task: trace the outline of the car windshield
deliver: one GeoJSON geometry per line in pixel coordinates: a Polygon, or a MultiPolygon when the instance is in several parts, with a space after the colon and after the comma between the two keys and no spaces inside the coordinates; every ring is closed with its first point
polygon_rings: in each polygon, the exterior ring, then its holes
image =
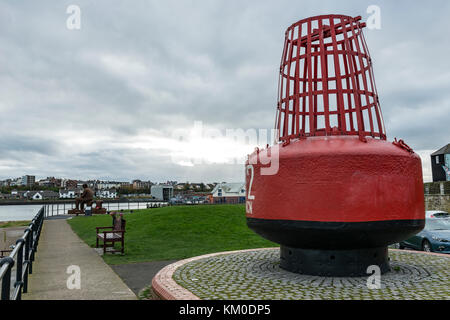
{"type": "Polygon", "coordinates": [[[450,230],[450,219],[435,219],[431,218],[433,219],[426,219],[426,224],[425,229],[428,230],[450,230]]]}
{"type": "Polygon", "coordinates": [[[450,215],[449,213],[445,212],[439,212],[432,215],[435,217],[441,217],[439,218],[449,217],[450,215]]]}

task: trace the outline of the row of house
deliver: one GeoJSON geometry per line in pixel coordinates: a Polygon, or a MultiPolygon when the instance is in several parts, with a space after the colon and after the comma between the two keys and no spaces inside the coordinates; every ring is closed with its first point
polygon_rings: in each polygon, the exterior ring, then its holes
{"type": "Polygon", "coordinates": [[[25,176],[13,179],[8,179],[0,181],[0,187],[30,186],[36,186],[69,189],[73,189],[80,188],[84,184],[88,184],[92,188],[100,190],[106,190],[123,188],[142,189],[149,189],[153,183],[149,181],[133,180],[131,183],[129,182],[109,181],[93,180],[84,181],[60,178],[50,177],[37,181],[35,176],[25,175],[25,176]]]}
{"type": "Polygon", "coordinates": [[[184,190],[188,190],[196,192],[205,191],[209,191],[213,190],[216,185],[216,183],[191,183],[185,182],[187,183],[177,183],[173,185],[174,189],[175,190],[179,191],[184,190]]]}
{"type": "Polygon", "coordinates": [[[43,191],[21,191],[13,190],[10,195],[8,195],[4,196],[4,199],[18,199],[39,200],[55,200],[59,198],[59,194],[57,192],[45,190],[43,191]]]}
{"type": "MultiPolygon", "coordinates": [[[[209,184],[201,183],[178,183],[175,181],[169,181],[164,184],[154,184],[150,182],[144,182],[140,180],[134,180],[132,184],[121,182],[110,181],[106,182],[102,181],[85,181],[63,180],[50,177],[46,179],[38,181],[38,184],[47,187],[62,184],[66,186],[58,191],[60,192],[48,191],[23,191],[13,190],[10,195],[4,194],[0,194],[0,198],[7,199],[51,200],[60,199],[74,199],[80,196],[83,184],[87,184],[96,192],[95,196],[99,198],[110,199],[116,199],[119,195],[117,190],[121,188],[128,188],[139,189],[148,188],[150,192],[149,196],[159,200],[168,201],[174,197],[174,190],[176,195],[186,196],[201,195],[206,198],[211,203],[245,203],[245,183],[213,183],[209,184]]],[[[30,184],[32,179],[28,176],[30,184]]]]}
{"type": "MultiPolygon", "coordinates": [[[[217,183],[211,192],[206,193],[206,197],[210,203],[219,204],[224,203],[228,204],[232,204],[245,203],[245,199],[246,193],[245,183],[217,183]]],[[[179,192],[174,199],[174,185],[161,184],[159,185],[155,185],[151,187],[151,196],[155,199],[163,201],[172,201],[176,202],[182,200],[182,196],[179,192]]],[[[189,194],[184,196],[191,198],[191,194],[189,194]]]]}
{"type": "MultiPolygon", "coordinates": [[[[11,200],[21,199],[24,200],[46,200],[69,199],[74,199],[80,196],[82,191],[81,189],[62,189],[58,192],[45,190],[41,191],[21,191],[15,190],[11,191],[11,194],[6,194],[0,193],[0,199],[11,200]]],[[[114,189],[109,189],[107,190],[100,190],[96,192],[96,197],[106,199],[114,199],[118,198],[118,192],[114,189]]]]}
{"type": "MultiPolygon", "coordinates": [[[[62,199],[74,199],[80,196],[82,191],[81,189],[63,189],[59,191],[59,198],[62,199]]],[[[114,189],[101,189],[103,190],[98,190],[95,192],[95,196],[99,198],[108,199],[114,199],[118,198],[118,192],[114,189]]]]}

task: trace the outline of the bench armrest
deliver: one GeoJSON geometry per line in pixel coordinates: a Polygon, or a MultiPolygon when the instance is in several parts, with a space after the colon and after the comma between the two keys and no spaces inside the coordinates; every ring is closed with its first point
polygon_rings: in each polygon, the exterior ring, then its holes
{"type": "Polygon", "coordinates": [[[103,230],[99,232],[101,233],[106,233],[104,234],[109,233],[125,233],[125,230],[115,230],[103,231],[103,230]]]}
{"type": "Polygon", "coordinates": [[[113,229],[113,227],[96,227],[97,234],[99,230],[108,229],[113,229]]]}

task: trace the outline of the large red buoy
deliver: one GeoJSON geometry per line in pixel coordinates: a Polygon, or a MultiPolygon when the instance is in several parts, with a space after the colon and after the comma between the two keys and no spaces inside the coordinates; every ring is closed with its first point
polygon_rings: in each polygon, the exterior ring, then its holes
{"type": "Polygon", "coordinates": [[[424,198],[421,160],[402,140],[391,143],[387,140],[372,69],[372,62],[362,30],[365,26],[360,17],[337,15],[327,15],[304,19],[287,28],[280,69],[279,96],[275,126],[279,133],[275,144],[265,150],[257,150],[249,156],[246,166],[247,207],[247,225],[258,234],[281,245],[281,267],[292,272],[326,276],[366,276],[368,266],[378,265],[383,273],[389,270],[387,246],[401,241],[424,229],[424,198]]]}

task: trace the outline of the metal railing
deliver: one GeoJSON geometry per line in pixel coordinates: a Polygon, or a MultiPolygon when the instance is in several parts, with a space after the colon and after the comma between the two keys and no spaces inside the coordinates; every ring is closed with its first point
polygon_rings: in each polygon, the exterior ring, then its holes
{"type": "MultiPolygon", "coordinates": [[[[162,201],[157,201],[153,200],[151,201],[129,201],[125,202],[119,201],[103,201],[102,205],[107,211],[132,210],[137,210],[149,208],[156,204],[165,204],[168,202],[162,201]]],[[[61,203],[57,203],[49,204],[44,205],[44,217],[51,217],[61,215],[67,215],[68,211],[75,208],[75,202],[65,202],[61,203]]]]}
{"type": "Polygon", "coordinates": [[[24,232],[24,235],[16,241],[16,245],[8,257],[4,257],[0,261],[1,300],[21,300],[22,293],[27,293],[28,289],[28,275],[32,273],[32,267],[35,256],[44,219],[44,207],[42,207],[24,232]],[[12,269],[15,265],[15,277],[12,269]],[[11,282],[13,278],[14,283],[11,282]]]}

